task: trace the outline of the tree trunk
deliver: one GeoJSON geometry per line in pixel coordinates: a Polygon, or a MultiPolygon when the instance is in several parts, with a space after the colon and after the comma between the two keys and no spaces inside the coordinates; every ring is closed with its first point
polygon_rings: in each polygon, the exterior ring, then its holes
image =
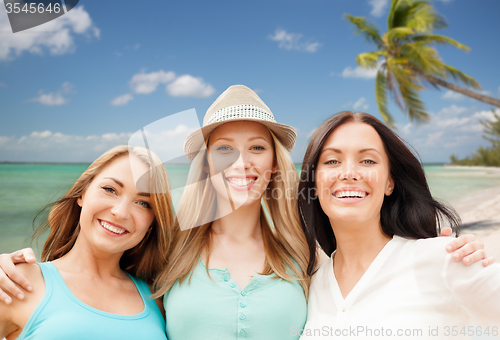
{"type": "Polygon", "coordinates": [[[418,69],[412,68],[412,70],[419,76],[430,82],[430,83],[444,87],[455,92],[457,92],[474,99],[500,108],[500,99],[495,98],[484,95],[468,89],[448,82],[441,79],[424,73],[418,69]]]}

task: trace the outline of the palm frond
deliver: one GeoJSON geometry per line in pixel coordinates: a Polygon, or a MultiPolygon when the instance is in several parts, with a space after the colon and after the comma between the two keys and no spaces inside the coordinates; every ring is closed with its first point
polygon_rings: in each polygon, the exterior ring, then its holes
{"type": "Polygon", "coordinates": [[[394,25],[394,21],[395,9],[398,4],[399,0],[392,0],[391,3],[390,9],[389,11],[387,24],[388,30],[390,30],[395,27],[394,25]]]}
{"type": "Polygon", "coordinates": [[[468,46],[464,45],[453,39],[445,36],[432,34],[420,34],[422,35],[415,36],[410,39],[414,42],[430,44],[428,43],[436,43],[442,45],[451,45],[460,49],[467,52],[471,50],[468,46]]]}
{"type": "Polygon", "coordinates": [[[391,58],[387,60],[387,64],[388,72],[391,72],[398,86],[402,86],[403,85],[409,88],[419,91],[425,89],[419,84],[418,79],[407,65],[406,59],[402,58],[391,58]]]}
{"type": "Polygon", "coordinates": [[[399,109],[404,112],[404,108],[401,102],[400,96],[396,90],[396,84],[394,78],[391,71],[389,69],[386,73],[387,77],[387,87],[392,98],[395,102],[399,109]]]}
{"type": "Polygon", "coordinates": [[[387,78],[384,73],[385,73],[385,67],[381,67],[377,73],[375,84],[375,93],[377,105],[381,115],[383,119],[389,126],[394,127],[394,120],[387,108],[387,78]]]}
{"type": "Polygon", "coordinates": [[[423,102],[420,98],[417,90],[403,83],[399,83],[399,91],[402,99],[405,104],[405,110],[407,114],[411,121],[424,122],[429,119],[429,115],[426,111],[425,106],[423,102]]]}
{"type": "Polygon", "coordinates": [[[445,69],[448,76],[451,76],[454,80],[459,81],[460,81],[466,85],[476,89],[481,89],[480,85],[475,79],[468,75],[451,66],[447,65],[443,63],[442,65],[445,69]]]}
{"type": "Polygon", "coordinates": [[[372,52],[368,52],[359,54],[356,58],[356,60],[359,66],[369,69],[373,69],[377,67],[378,63],[379,57],[384,56],[388,53],[381,51],[374,51],[372,52]]]}
{"type": "Polygon", "coordinates": [[[431,32],[432,30],[447,27],[443,17],[437,14],[432,6],[429,2],[425,1],[400,0],[398,4],[395,8],[395,12],[394,17],[398,19],[395,27],[406,27],[411,28],[418,32],[425,33],[431,32]]]}
{"type": "Polygon", "coordinates": [[[436,74],[444,78],[446,72],[444,68],[441,60],[438,53],[434,48],[429,46],[424,43],[407,43],[402,46],[401,50],[401,54],[408,59],[408,65],[414,67],[421,69],[424,73],[431,74],[436,74]]]}
{"type": "Polygon", "coordinates": [[[349,14],[344,14],[344,19],[353,24],[355,28],[355,33],[365,36],[365,39],[370,42],[375,43],[379,47],[383,47],[382,39],[379,32],[378,28],[372,23],[368,22],[368,20],[364,17],[355,17],[349,14]]]}
{"type": "Polygon", "coordinates": [[[397,39],[402,40],[410,38],[410,36],[414,34],[415,32],[413,29],[404,27],[399,27],[391,29],[386,33],[386,38],[388,42],[389,46],[394,46],[393,42],[397,39]]]}

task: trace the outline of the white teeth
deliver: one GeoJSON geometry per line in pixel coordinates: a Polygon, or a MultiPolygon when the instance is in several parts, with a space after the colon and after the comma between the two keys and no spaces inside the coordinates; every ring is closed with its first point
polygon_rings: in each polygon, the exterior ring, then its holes
{"type": "Polygon", "coordinates": [[[126,232],[126,230],[120,229],[115,227],[104,221],[100,221],[101,226],[102,226],[106,229],[114,233],[118,234],[122,234],[126,232]]]}
{"type": "Polygon", "coordinates": [[[249,185],[250,183],[255,182],[255,179],[253,179],[247,178],[246,180],[242,180],[233,178],[228,178],[227,180],[231,183],[241,187],[249,185]]]}
{"type": "Polygon", "coordinates": [[[367,195],[366,194],[365,192],[353,191],[340,191],[335,194],[335,196],[338,198],[359,198],[363,198],[367,195]]]}

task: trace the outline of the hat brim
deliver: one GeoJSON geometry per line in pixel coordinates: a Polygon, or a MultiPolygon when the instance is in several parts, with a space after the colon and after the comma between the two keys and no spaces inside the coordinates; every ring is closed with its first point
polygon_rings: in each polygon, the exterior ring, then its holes
{"type": "Polygon", "coordinates": [[[226,123],[237,121],[250,121],[259,123],[265,126],[272,131],[288,152],[291,152],[295,144],[297,137],[296,131],[291,126],[287,125],[255,118],[238,118],[236,119],[230,119],[213,123],[205,126],[189,134],[184,141],[184,151],[188,159],[192,161],[199,152],[203,149],[206,138],[218,127],[226,123]]]}

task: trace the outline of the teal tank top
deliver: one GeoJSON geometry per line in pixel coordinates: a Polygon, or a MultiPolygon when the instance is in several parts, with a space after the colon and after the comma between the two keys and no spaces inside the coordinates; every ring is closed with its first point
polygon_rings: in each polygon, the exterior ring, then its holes
{"type": "Polygon", "coordinates": [[[86,340],[90,339],[115,340],[136,340],[140,339],[159,340],[165,340],[165,322],[156,302],[148,297],[151,293],[147,284],[143,281],[129,275],[134,282],[143,300],[145,308],[140,314],[132,315],[117,315],[98,310],[83,303],[72,293],[65,283],[57,269],[50,261],[45,263],[39,263],[45,282],[46,290],[42,300],[29,319],[18,339],[55,340],[86,340]]]}

